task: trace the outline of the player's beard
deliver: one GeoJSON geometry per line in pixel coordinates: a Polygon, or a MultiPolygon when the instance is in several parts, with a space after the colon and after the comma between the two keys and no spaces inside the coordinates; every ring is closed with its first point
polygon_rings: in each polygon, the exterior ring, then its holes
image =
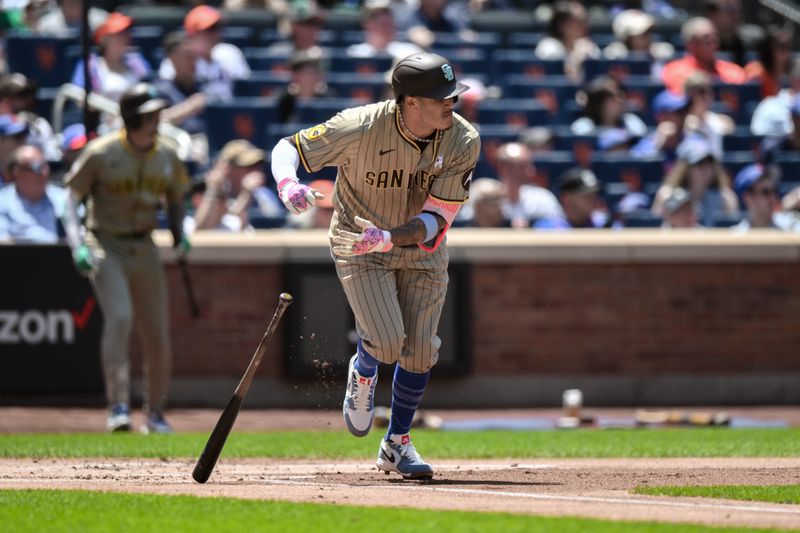
{"type": "Polygon", "coordinates": [[[441,118],[439,127],[436,129],[442,130],[449,129],[453,124],[453,110],[448,110],[450,111],[443,112],[441,118]]]}

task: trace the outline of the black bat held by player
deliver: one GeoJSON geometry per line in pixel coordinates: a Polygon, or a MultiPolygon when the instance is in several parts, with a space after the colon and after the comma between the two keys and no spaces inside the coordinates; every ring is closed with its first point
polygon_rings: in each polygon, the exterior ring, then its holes
{"type": "Polygon", "coordinates": [[[191,317],[196,319],[199,315],[199,310],[193,288],[193,284],[189,272],[187,261],[185,257],[179,257],[177,261],[189,305],[191,317]]]}
{"type": "Polygon", "coordinates": [[[279,298],[279,304],[247,368],[232,397],[223,411],[206,444],[197,462],[192,474],[193,479],[199,483],[205,483],[210,476],[238,415],[244,398],[251,384],[256,371],[265,352],[268,344],[284,312],[293,301],[293,297],[287,293],[282,293],[279,298]]]}

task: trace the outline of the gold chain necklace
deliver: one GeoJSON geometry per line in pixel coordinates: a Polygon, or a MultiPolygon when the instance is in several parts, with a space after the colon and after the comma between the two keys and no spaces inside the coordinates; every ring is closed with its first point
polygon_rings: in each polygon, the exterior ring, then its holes
{"type": "MultiPolygon", "coordinates": [[[[410,137],[416,141],[421,142],[428,143],[433,141],[435,139],[425,138],[421,138],[415,135],[406,125],[404,121],[402,113],[398,106],[398,112],[399,118],[401,125],[405,131],[410,137]]],[[[438,129],[437,132],[438,134],[438,129]]]]}

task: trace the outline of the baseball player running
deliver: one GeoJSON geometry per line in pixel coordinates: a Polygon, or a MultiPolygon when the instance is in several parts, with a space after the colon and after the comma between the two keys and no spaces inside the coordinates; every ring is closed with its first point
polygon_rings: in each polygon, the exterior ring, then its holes
{"type": "Polygon", "coordinates": [[[106,428],[111,432],[131,430],[130,400],[129,338],[135,318],[144,356],[144,408],[146,419],[141,432],[169,433],[172,429],[163,416],[171,364],[171,351],[168,324],[165,279],[157,249],[151,238],[151,232],[157,225],[156,213],[162,196],[166,199],[172,235],[179,254],[185,256],[191,246],[180,230],[183,217],[183,195],[188,186],[187,170],[173,150],[158,135],[159,114],[167,105],[152,85],[140,83],[125,92],[120,99],[120,109],[125,129],[105,135],[90,142],[64,178],[70,192],[65,211],[65,230],[77,269],[89,277],[104,317],[101,341],[101,352],[107,397],[110,407],[106,428]],[[81,231],[77,208],[86,199],[86,232],[81,231]]]}
{"type": "Polygon", "coordinates": [[[468,87],[457,81],[451,66],[445,58],[431,53],[418,53],[400,60],[391,73],[394,100],[344,110],[326,122],[279,141],[272,151],[272,167],[281,199],[292,214],[308,210],[323,195],[298,181],[296,171],[300,163],[311,173],[331,164],[339,167],[333,193],[334,213],[329,232],[337,273],[356,319],[359,340],[357,352],[350,360],[343,414],[347,428],[354,436],[367,436],[372,424],[378,364],[395,364],[390,425],[378,452],[377,469],[401,474],[405,479],[431,479],[434,469],[416,452],[409,435],[410,425],[427,387],[431,368],[436,364],[441,341],[436,334],[448,282],[445,234],[465,199],[480,149],[479,133],[464,119],[452,111],[456,100],[468,87]]]}

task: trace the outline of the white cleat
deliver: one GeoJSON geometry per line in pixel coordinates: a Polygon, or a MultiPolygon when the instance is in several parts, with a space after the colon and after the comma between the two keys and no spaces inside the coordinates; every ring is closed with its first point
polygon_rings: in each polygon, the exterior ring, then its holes
{"type": "Polygon", "coordinates": [[[374,394],[378,376],[366,377],[361,376],[355,368],[356,354],[351,359],[349,365],[346,393],[343,403],[343,415],[345,423],[351,434],[358,437],[366,436],[369,432],[373,421],[374,409],[374,394]]]}
{"type": "Polygon", "coordinates": [[[107,418],[106,427],[107,431],[112,432],[127,432],[131,430],[132,424],[128,404],[120,403],[112,406],[107,418]]]}
{"type": "Polygon", "coordinates": [[[403,435],[391,435],[389,439],[384,439],[381,444],[376,464],[377,468],[387,474],[391,472],[398,472],[404,479],[419,480],[432,480],[434,473],[432,467],[419,455],[410,439],[409,434],[403,435]]]}

